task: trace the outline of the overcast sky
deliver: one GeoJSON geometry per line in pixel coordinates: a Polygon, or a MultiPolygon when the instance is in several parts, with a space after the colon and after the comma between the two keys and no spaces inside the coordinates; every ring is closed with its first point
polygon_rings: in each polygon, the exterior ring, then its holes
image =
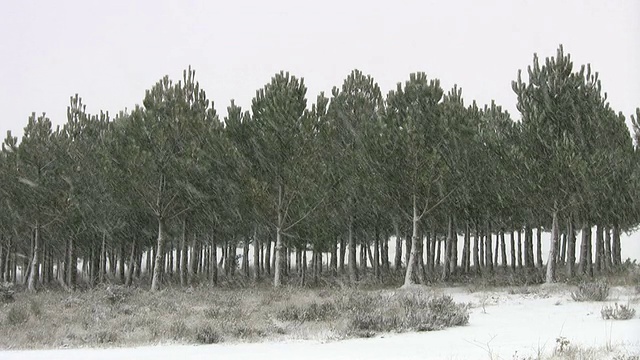
{"type": "Polygon", "coordinates": [[[518,118],[511,83],[518,71],[531,64],[534,51],[542,57],[552,56],[561,42],[576,64],[591,63],[600,76],[612,106],[629,117],[640,104],[640,1],[333,1],[273,1],[2,1],[0,12],[0,131],[3,139],[7,129],[20,136],[31,112],[46,112],[56,126],[64,123],[70,96],[78,92],[91,113],[106,109],[113,114],[142,102],[144,91],[166,74],[176,81],[190,64],[197,70],[196,77],[220,114],[225,116],[230,99],[245,107],[249,106],[255,91],[269,81],[274,73],[284,69],[306,80],[310,105],[321,90],[330,93],[332,86],[339,86],[352,69],[357,68],[375,78],[385,94],[412,72],[423,71],[430,77],[438,77],[446,91],[456,84],[462,87],[466,104],[475,99],[482,105],[494,99],[518,118]]]}

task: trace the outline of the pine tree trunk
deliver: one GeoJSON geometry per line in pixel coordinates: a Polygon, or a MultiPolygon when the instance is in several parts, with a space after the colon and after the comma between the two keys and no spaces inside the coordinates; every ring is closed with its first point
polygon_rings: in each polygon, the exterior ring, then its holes
{"type": "Polygon", "coordinates": [[[435,226],[432,225],[431,233],[429,243],[430,250],[429,269],[430,272],[435,275],[435,271],[436,251],[436,247],[437,235],[436,231],[435,226]]]}
{"type": "Polygon", "coordinates": [[[388,233],[384,232],[383,234],[382,251],[382,256],[381,254],[383,264],[383,268],[386,273],[388,273],[390,269],[388,268],[390,267],[389,262],[389,238],[388,233]]]}
{"type": "Polygon", "coordinates": [[[348,223],[348,241],[349,251],[348,260],[349,276],[351,284],[354,285],[358,280],[358,274],[356,260],[357,259],[356,252],[356,243],[355,238],[353,232],[353,217],[350,216],[348,223]]]}
{"type": "Polygon", "coordinates": [[[103,231],[101,244],[100,255],[99,271],[98,280],[101,284],[105,282],[106,266],[106,231],[103,231]]]}
{"type": "Polygon", "coordinates": [[[339,252],[340,250],[339,257],[339,266],[340,274],[344,274],[345,270],[345,267],[346,247],[344,235],[340,235],[340,247],[339,252]]]}
{"type": "Polygon", "coordinates": [[[559,227],[557,205],[554,205],[554,209],[552,215],[552,230],[550,247],[549,254],[547,261],[546,278],[545,282],[548,284],[554,283],[556,280],[556,254],[558,245],[559,231],[559,227]]]}
{"type": "Polygon", "coordinates": [[[604,256],[605,260],[604,261],[605,267],[607,271],[610,271],[612,267],[612,262],[611,241],[611,233],[610,229],[605,227],[604,232],[604,256]]]}
{"type": "Polygon", "coordinates": [[[450,259],[449,263],[450,269],[450,275],[456,275],[457,271],[458,257],[458,239],[455,224],[455,220],[452,214],[451,219],[451,230],[450,228],[451,236],[451,244],[449,253],[450,255],[450,259]]]}
{"type": "Polygon", "coordinates": [[[568,225],[567,247],[566,262],[567,277],[570,279],[573,278],[575,270],[575,265],[576,237],[574,224],[572,219],[570,219],[568,225]]]}
{"type": "Polygon", "coordinates": [[[622,265],[621,250],[620,232],[620,228],[616,223],[613,227],[612,236],[612,253],[613,263],[614,267],[618,268],[622,265]]]}
{"type": "Polygon", "coordinates": [[[248,237],[245,237],[243,245],[243,256],[242,267],[243,275],[248,278],[250,277],[249,268],[249,241],[248,237]]]}
{"type": "Polygon", "coordinates": [[[470,272],[471,268],[471,264],[470,255],[471,251],[470,247],[471,245],[470,241],[471,237],[469,222],[465,221],[464,243],[463,244],[463,260],[462,258],[463,266],[463,271],[466,275],[470,272]]]}
{"type": "MultiPolygon", "coordinates": [[[[124,284],[126,280],[125,277],[125,260],[126,254],[125,245],[124,243],[120,245],[118,253],[118,260],[119,258],[117,270],[118,272],[118,279],[124,284]]],[[[164,264],[164,257],[163,259],[163,266],[164,264]]]]}
{"type": "Polygon", "coordinates": [[[77,271],[77,264],[76,247],[74,242],[75,238],[74,236],[69,236],[68,259],[68,277],[67,281],[69,289],[74,290],[76,289],[77,271]]]}
{"type": "Polygon", "coordinates": [[[5,261],[4,242],[4,238],[2,234],[0,234],[0,279],[5,279],[5,261]]]}
{"type": "Polygon", "coordinates": [[[31,292],[35,292],[36,288],[37,276],[37,269],[39,261],[38,256],[39,241],[40,229],[40,225],[37,219],[36,222],[33,237],[33,249],[31,262],[30,267],[30,272],[28,280],[28,285],[27,289],[31,292]]]}
{"type": "MultiPolygon", "coordinates": [[[[418,243],[417,245],[418,237],[418,226],[419,220],[417,207],[416,202],[416,198],[414,194],[413,199],[413,217],[412,226],[411,249],[409,252],[409,259],[407,262],[404,284],[406,286],[416,283],[414,281],[414,273],[416,270],[417,259],[418,243]]],[[[445,266],[446,272],[449,269],[445,266]]]]}
{"type": "Polygon", "coordinates": [[[486,226],[486,266],[491,274],[494,270],[493,265],[492,243],[492,232],[489,221],[487,221],[486,226]]]}
{"type": "Polygon", "coordinates": [[[480,233],[478,225],[478,221],[476,221],[474,225],[475,227],[475,231],[473,247],[473,257],[475,272],[479,274],[481,271],[480,256],[479,252],[480,250],[480,233]]]}
{"type": "Polygon", "coordinates": [[[374,232],[374,246],[373,267],[375,277],[379,280],[381,275],[380,270],[380,245],[379,232],[378,227],[375,227],[374,232]]]}
{"type": "Polygon", "coordinates": [[[515,272],[517,263],[516,258],[516,254],[515,235],[513,229],[510,233],[510,245],[511,265],[512,271],[515,272]]]}
{"type": "Polygon", "coordinates": [[[541,227],[537,227],[536,242],[536,261],[537,267],[541,268],[543,267],[542,252],[542,246],[541,235],[542,231],[541,227]]]}
{"type": "Polygon", "coordinates": [[[133,274],[135,258],[135,254],[136,250],[135,241],[132,241],[130,250],[128,266],[126,277],[125,286],[131,286],[133,278],[133,274]]]}
{"type": "Polygon", "coordinates": [[[604,256],[604,243],[603,245],[604,238],[603,233],[603,229],[601,225],[596,225],[596,240],[595,244],[596,248],[595,254],[594,269],[597,273],[601,272],[603,268],[604,256]]]}
{"type": "Polygon", "coordinates": [[[506,269],[508,266],[507,256],[506,251],[506,247],[504,229],[501,229],[499,233],[501,246],[501,261],[502,267],[506,269]]]}
{"type": "Polygon", "coordinates": [[[164,219],[161,217],[157,218],[158,223],[158,227],[157,246],[155,252],[155,258],[152,278],[151,289],[150,289],[153,293],[159,289],[162,278],[162,260],[164,252],[164,240],[165,242],[164,233],[164,219]]]}
{"type": "Polygon", "coordinates": [[[522,268],[523,267],[523,263],[522,244],[522,229],[518,229],[517,234],[517,264],[518,268],[522,268]]]}
{"type": "Polygon", "coordinates": [[[590,247],[591,237],[591,227],[588,223],[584,223],[582,227],[581,245],[580,252],[580,260],[578,269],[578,273],[582,275],[591,273],[589,269],[591,261],[590,247]]]}
{"type": "Polygon", "coordinates": [[[253,241],[253,280],[258,281],[260,277],[260,248],[258,236],[258,228],[257,224],[254,224],[253,241]]]}
{"type": "Polygon", "coordinates": [[[187,245],[187,220],[186,215],[182,220],[182,229],[180,241],[180,252],[179,269],[178,269],[180,281],[181,286],[183,287],[187,286],[188,281],[187,272],[187,250],[188,252],[187,245]]]}
{"type": "Polygon", "coordinates": [[[399,226],[397,220],[394,220],[393,227],[394,225],[395,237],[395,256],[394,267],[396,271],[400,270],[402,266],[402,240],[400,234],[399,226]]]}
{"type": "Polygon", "coordinates": [[[265,270],[266,274],[271,275],[271,236],[267,236],[265,239],[265,247],[264,262],[265,270]]]}
{"type": "MultiPolygon", "coordinates": [[[[338,237],[336,237],[332,240],[331,247],[331,254],[330,265],[331,275],[333,276],[337,276],[338,272],[338,237]]],[[[299,270],[299,268],[297,265],[297,270],[299,270]]]]}
{"type": "Polygon", "coordinates": [[[216,235],[215,231],[211,231],[211,257],[210,261],[211,271],[211,278],[210,280],[213,285],[216,285],[218,282],[218,275],[219,277],[218,269],[217,248],[218,248],[217,244],[216,235]]]}

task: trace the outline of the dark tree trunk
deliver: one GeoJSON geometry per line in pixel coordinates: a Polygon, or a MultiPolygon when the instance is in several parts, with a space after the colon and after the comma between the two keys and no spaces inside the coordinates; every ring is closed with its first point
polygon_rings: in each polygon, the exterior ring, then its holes
{"type": "Polygon", "coordinates": [[[429,270],[431,273],[435,273],[436,252],[436,248],[437,234],[435,228],[436,227],[432,225],[431,234],[429,241],[430,253],[429,266],[429,270]]]}
{"type": "Polygon", "coordinates": [[[395,256],[394,267],[396,271],[399,271],[402,267],[402,239],[400,235],[399,225],[398,224],[397,220],[395,220],[393,226],[394,226],[395,236],[395,256]]]}
{"type": "Polygon", "coordinates": [[[574,276],[575,268],[575,264],[576,238],[575,229],[574,225],[573,220],[570,219],[568,223],[567,246],[566,264],[567,276],[568,278],[572,278],[574,276]]]}
{"type": "Polygon", "coordinates": [[[622,264],[621,252],[620,231],[620,227],[616,224],[613,228],[612,235],[613,239],[612,240],[612,260],[614,267],[619,268],[622,264]]]}
{"type": "Polygon", "coordinates": [[[511,267],[514,272],[516,271],[517,260],[516,259],[516,254],[515,235],[513,229],[510,233],[510,247],[511,263],[511,267]]]}
{"type": "Polygon", "coordinates": [[[136,250],[135,241],[131,241],[131,247],[129,256],[129,260],[127,272],[126,277],[125,286],[131,286],[133,278],[133,271],[134,267],[135,255],[136,250]]]}
{"type": "Polygon", "coordinates": [[[158,228],[157,247],[155,251],[155,259],[153,267],[153,274],[152,278],[151,291],[153,292],[158,290],[162,281],[162,258],[164,251],[164,244],[165,240],[164,227],[165,226],[163,218],[158,218],[158,228]]]}
{"type": "Polygon", "coordinates": [[[373,267],[375,277],[379,280],[381,275],[380,268],[380,246],[379,231],[378,227],[374,227],[374,246],[373,267]]]}
{"type": "Polygon", "coordinates": [[[349,269],[349,273],[350,281],[353,286],[358,280],[358,274],[356,262],[356,240],[353,233],[353,218],[349,217],[348,227],[347,231],[348,231],[349,255],[348,265],[349,269]]]}
{"type": "Polygon", "coordinates": [[[254,281],[258,281],[260,277],[260,248],[257,229],[257,225],[254,225],[253,244],[253,279],[254,281]]]}
{"type": "Polygon", "coordinates": [[[210,258],[211,264],[211,279],[210,279],[212,284],[215,285],[218,283],[218,270],[217,247],[217,243],[216,234],[213,230],[211,236],[211,260],[210,258]]]}
{"type": "MultiPolygon", "coordinates": [[[[331,252],[330,265],[331,275],[333,276],[337,276],[338,270],[338,237],[335,237],[332,242],[331,245],[331,252]]],[[[297,265],[297,270],[299,270],[299,268],[297,265]]]]}
{"type": "Polygon", "coordinates": [[[389,271],[389,246],[388,241],[389,243],[389,237],[386,231],[383,235],[382,244],[382,256],[381,254],[383,264],[383,268],[386,273],[390,272],[389,271]]]}
{"type": "Polygon", "coordinates": [[[480,273],[481,269],[480,258],[479,250],[480,252],[480,233],[478,223],[476,220],[474,227],[475,225],[475,230],[473,248],[473,258],[475,271],[476,273],[480,273]]]}
{"type": "Polygon", "coordinates": [[[611,240],[611,232],[609,228],[605,228],[604,231],[604,261],[605,267],[607,271],[610,271],[612,267],[612,261],[611,240]]]}
{"type": "Polygon", "coordinates": [[[604,240],[603,227],[600,225],[596,225],[596,239],[595,244],[596,248],[595,254],[594,269],[597,273],[601,273],[604,267],[603,265],[604,259],[604,243],[603,245],[604,240]]]}
{"type": "Polygon", "coordinates": [[[265,270],[266,274],[271,275],[271,239],[268,235],[265,239],[265,249],[264,262],[265,270]]]}
{"type": "Polygon", "coordinates": [[[465,221],[464,241],[463,246],[462,260],[462,264],[463,272],[466,274],[470,272],[470,255],[471,251],[470,246],[471,246],[470,237],[471,239],[469,222],[465,221]]]}
{"type": "Polygon", "coordinates": [[[486,226],[486,266],[491,274],[494,270],[493,265],[492,242],[492,232],[489,221],[487,221],[486,226]]]}
{"type": "Polygon", "coordinates": [[[68,257],[68,275],[67,284],[70,290],[75,290],[76,286],[77,272],[77,259],[75,245],[73,236],[69,236],[68,257]]]}
{"type": "Polygon", "coordinates": [[[345,239],[344,235],[340,235],[339,238],[340,243],[339,256],[339,268],[340,274],[344,274],[345,270],[345,266],[346,248],[345,239]]]}
{"type": "Polygon", "coordinates": [[[541,241],[542,228],[538,226],[536,236],[536,261],[537,267],[542,268],[543,264],[542,255],[542,239],[541,241]]]}
{"type": "Polygon", "coordinates": [[[504,229],[501,229],[499,233],[500,238],[501,250],[501,261],[502,267],[506,269],[508,266],[505,238],[504,229]]]}
{"type": "Polygon", "coordinates": [[[517,234],[517,264],[518,268],[522,268],[523,264],[522,243],[522,229],[518,229],[517,234]]]}

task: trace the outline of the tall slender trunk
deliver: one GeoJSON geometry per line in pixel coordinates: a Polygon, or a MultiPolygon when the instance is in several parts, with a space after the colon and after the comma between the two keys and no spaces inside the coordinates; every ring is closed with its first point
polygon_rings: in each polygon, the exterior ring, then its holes
{"type": "Polygon", "coordinates": [[[376,279],[380,279],[380,247],[379,230],[377,226],[376,226],[374,230],[374,247],[373,266],[374,274],[376,278],[376,279]]]}
{"type": "Polygon", "coordinates": [[[614,224],[612,234],[613,239],[612,240],[612,260],[614,267],[620,267],[622,264],[621,252],[620,229],[619,225],[614,224]]]}
{"type": "Polygon", "coordinates": [[[156,249],[153,273],[151,287],[150,291],[154,292],[158,290],[161,282],[162,263],[164,244],[164,220],[162,217],[158,217],[158,228],[157,247],[156,249]]]}
{"type": "Polygon", "coordinates": [[[518,268],[522,268],[523,264],[522,243],[522,229],[518,229],[517,234],[517,264],[518,268]]]}
{"type": "Polygon", "coordinates": [[[457,234],[455,226],[455,220],[452,214],[449,220],[449,225],[448,236],[450,239],[450,244],[448,253],[449,259],[449,275],[455,275],[457,271],[457,263],[458,259],[457,254],[457,234]]]}
{"type": "Polygon", "coordinates": [[[540,268],[544,267],[543,266],[542,253],[542,243],[541,238],[542,228],[538,226],[536,236],[536,266],[540,268]]]}
{"type": "Polygon", "coordinates": [[[5,277],[5,261],[4,242],[4,238],[2,234],[0,234],[0,279],[4,279],[5,277]]]}
{"type": "Polygon", "coordinates": [[[507,256],[506,251],[506,247],[504,229],[505,228],[501,229],[499,233],[501,246],[501,262],[502,266],[506,269],[508,266],[507,256]]]}
{"type": "Polygon", "coordinates": [[[131,286],[133,278],[133,274],[135,258],[135,254],[136,250],[135,241],[132,241],[130,251],[128,265],[126,276],[125,286],[131,286]]]}
{"type": "Polygon", "coordinates": [[[430,253],[429,265],[428,266],[431,273],[435,272],[436,250],[437,233],[434,225],[432,221],[432,226],[430,233],[431,233],[429,241],[430,253]]]}
{"type": "Polygon", "coordinates": [[[341,274],[344,274],[345,268],[346,247],[344,235],[340,235],[339,239],[340,243],[340,247],[339,252],[340,250],[339,257],[339,270],[341,274]]]}
{"type": "Polygon", "coordinates": [[[284,221],[282,211],[283,213],[283,186],[281,183],[278,188],[278,202],[277,215],[276,238],[275,252],[274,287],[281,287],[282,277],[282,252],[283,246],[281,233],[284,221]]]}
{"type": "Polygon", "coordinates": [[[39,237],[40,227],[39,222],[40,221],[36,220],[35,227],[33,235],[33,251],[30,268],[30,272],[28,280],[28,291],[34,292],[36,290],[37,274],[37,270],[39,259],[38,260],[39,237]]]}
{"type": "Polygon", "coordinates": [[[513,271],[515,272],[517,263],[516,258],[516,254],[515,235],[513,229],[510,233],[510,245],[511,249],[510,253],[511,257],[511,266],[513,271]]]}
{"type": "Polygon", "coordinates": [[[265,272],[269,275],[271,275],[271,234],[264,239],[265,252],[264,250],[264,260],[265,272]]]}
{"type": "Polygon", "coordinates": [[[604,246],[603,242],[604,240],[603,227],[600,225],[596,225],[596,238],[595,245],[596,249],[595,253],[594,270],[599,273],[601,272],[604,267],[603,265],[604,259],[604,246]]]}
{"type": "Polygon", "coordinates": [[[475,231],[473,247],[473,256],[475,272],[480,274],[481,269],[480,258],[479,254],[480,240],[480,233],[477,219],[474,225],[475,227],[475,231]]]}
{"type": "Polygon", "coordinates": [[[384,271],[388,273],[389,271],[389,238],[388,233],[384,232],[383,234],[382,245],[382,252],[381,259],[382,257],[383,267],[384,271]]]}
{"type": "Polygon", "coordinates": [[[332,239],[331,248],[330,268],[332,277],[333,276],[337,276],[338,272],[338,241],[339,239],[340,238],[336,237],[332,239]]]}
{"type": "Polygon", "coordinates": [[[218,267],[217,250],[218,246],[217,245],[216,232],[212,230],[211,235],[211,257],[210,261],[211,271],[211,276],[210,280],[213,285],[216,285],[218,282],[218,267]]]}
{"type": "Polygon", "coordinates": [[[257,224],[254,224],[253,239],[253,280],[258,281],[260,277],[260,249],[258,235],[258,228],[257,224]]]}
{"type": "Polygon", "coordinates": [[[249,238],[245,236],[243,244],[243,255],[242,268],[243,274],[246,278],[250,277],[249,260],[249,238]]]}
{"type": "Polygon", "coordinates": [[[394,226],[395,238],[395,252],[394,267],[396,271],[400,270],[402,266],[402,240],[400,234],[399,226],[398,221],[394,219],[393,226],[394,226]]]}
{"type": "Polygon", "coordinates": [[[104,283],[105,279],[106,269],[106,231],[102,231],[102,237],[100,253],[100,257],[99,270],[98,269],[99,275],[98,277],[99,283],[104,283]]]}
{"type": "Polygon", "coordinates": [[[470,228],[468,220],[465,223],[465,227],[463,244],[462,261],[462,270],[465,274],[470,272],[470,247],[471,246],[470,241],[471,236],[470,233],[470,228]]]}
{"type": "Polygon", "coordinates": [[[178,272],[179,272],[180,283],[182,287],[188,286],[187,285],[188,280],[187,273],[187,220],[186,215],[182,220],[182,232],[180,240],[180,255],[179,268],[178,272]]]}
{"type": "Polygon", "coordinates": [[[547,263],[546,278],[545,282],[548,284],[552,283],[556,281],[556,256],[559,233],[559,231],[557,203],[554,207],[552,215],[552,229],[551,240],[548,259],[547,258],[547,263]]]}
{"type": "Polygon", "coordinates": [[[353,232],[353,217],[349,215],[348,226],[348,237],[349,251],[348,260],[349,276],[351,284],[355,284],[358,280],[358,274],[356,260],[357,259],[356,252],[356,241],[353,232]]]}
{"type": "Polygon", "coordinates": [[[69,237],[68,257],[67,261],[68,261],[68,276],[67,283],[70,290],[75,290],[76,286],[77,272],[77,259],[75,245],[75,236],[73,235],[69,237]]]}
{"type": "Polygon", "coordinates": [[[566,265],[567,277],[571,279],[574,275],[575,269],[575,263],[576,239],[575,228],[574,224],[573,219],[570,218],[568,224],[567,244],[566,265]]]}
{"type": "Polygon", "coordinates": [[[486,267],[488,268],[489,272],[493,272],[494,268],[493,267],[493,263],[492,242],[492,233],[490,221],[487,221],[486,226],[486,267]]]}
{"type": "Polygon", "coordinates": [[[590,257],[589,252],[590,245],[589,244],[591,240],[591,226],[585,222],[582,227],[581,232],[581,237],[580,258],[578,268],[578,273],[581,275],[588,273],[589,262],[588,257],[590,257]]]}
{"type": "Polygon", "coordinates": [[[416,269],[417,260],[418,242],[418,226],[419,220],[415,194],[412,199],[413,201],[413,213],[412,230],[411,245],[411,249],[409,253],[409,259],[407,263],[405,275],[404,285],[407,286],[415,283],[414,280],[414,272],[416,269]]]}
{"type": "Polygon", "coordinates": [[[604,264],[607,271],[610,271],[612,267],[612,262],[611,241],[611,233],[610,228],[606,227],[605,226],[604,233],[604,264]]]}

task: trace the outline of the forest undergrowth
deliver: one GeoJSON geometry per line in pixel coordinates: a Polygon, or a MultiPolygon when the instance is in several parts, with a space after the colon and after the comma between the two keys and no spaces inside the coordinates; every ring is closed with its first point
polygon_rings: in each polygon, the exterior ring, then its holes
{"type": "MultiPolygon", "coordinates": [[[[139,283],[129,287],[114,283],[70,292],[60,287],[50,286],[32,294],[19,286],[0,306],[0,349],[21,349],[132,346],[160,344],[209,344],[213,343],[300,340],[330,341],[356,337],[369,337],[388,332],[433,331],[469,323],[469,311],[474,304],[457,302],[440,290],[455,287],[469,293],[480,292],[505,291],[511,294],[538,292],[544,279],[541,269],[517,275],[499,268],[494,275],[454,277],[446,283],[432,279],[429,286],[398,287],[402,284],[402,274],[390,273],[382,284],[372,275],[364,275],[356,287],[345,286],[349,282],[342,277],[325,275],[303,287],[297,286],[294,278],[283,288],[273,289],[268,279],[257,282],[241,277],[224,280],[214,287],[196,282],[185,288],[170,282],[160,291],[155,293],[144,290],[149,279],[142,278],[139,283]]],[[[621,272],[586,281],[581,284],[610,284],[614,286],[637,286],[640,282],[640,273],[637,265],[630,264],[621,272]]],[[[578,279],[557,285],[564,289],[571,287],[580,289],[578,279]]]]}

